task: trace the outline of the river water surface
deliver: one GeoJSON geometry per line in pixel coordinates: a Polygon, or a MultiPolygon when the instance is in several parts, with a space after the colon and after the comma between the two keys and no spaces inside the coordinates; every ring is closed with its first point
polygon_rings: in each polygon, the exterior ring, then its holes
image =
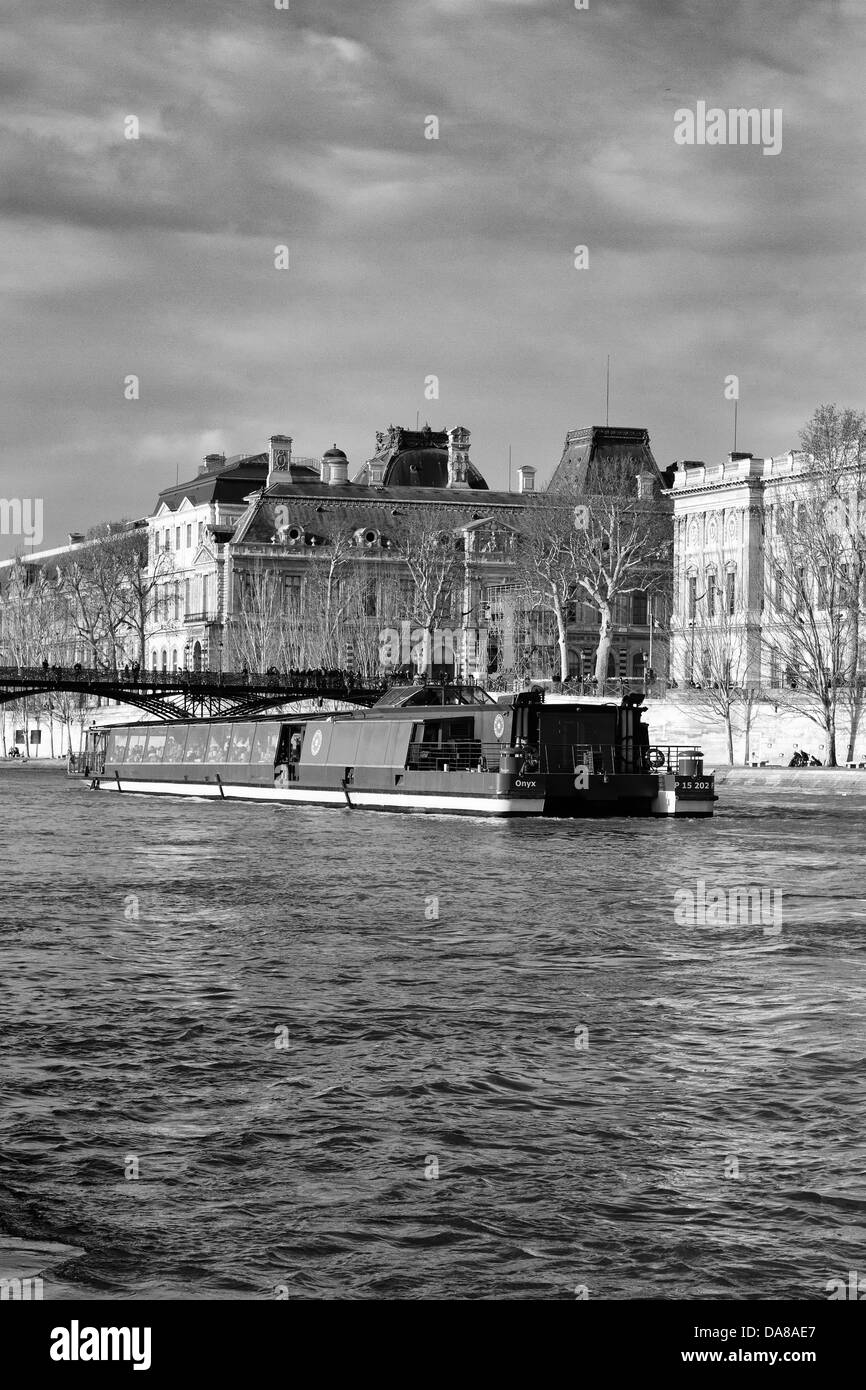
{"type": "Polygon", "coordinates": [[[866,896],[862,865],[866,802],[825,797],[779,804],[726,790],[714,821],[491,822],[96,794],[54,773],[0,766],[2,1110],[0,1114],[0,1236],[76,1247],[45,1271],[45,1297],[180,1298],[761,1298],[826,1299],[826,1282],[865,1268],[866,896]],[[749,920],[708,925],[683,920],[673,894],[708,888],[759,887],[781,891],[781,931],[749,920]]]}

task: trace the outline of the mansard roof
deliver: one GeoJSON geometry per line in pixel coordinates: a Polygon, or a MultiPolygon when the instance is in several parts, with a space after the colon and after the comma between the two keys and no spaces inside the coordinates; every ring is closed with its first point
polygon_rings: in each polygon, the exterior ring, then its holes
{"type": "Polygon", "coordinates": [[[660,488],[669,487],[668,470],[663,474],[653,456],[647,429],[601,426],[593,426],[570,430],[566,436],[561,459],[550,481],[548,491],[567,488],[583,493],[605,493],[605,483],[619,476],[624,466],[635,478],[642,474],[650,473],[660,488]]]}
{"type": "MultiPolygon", "coordinates": [[[[228,461],[224,466],[201,472],[189,481],[163,489],[159,495],[156,511],[162,502],[170,511],[176,512],[186,497],[194,505],[215,502],[242,505],[250,493],[265,485],[268,472],[268,453],[259,453],[254,455],[245,455],[228,461]]],[[[306,463],[291,463],[291,478],[297,481],[320,481],[319,474],[306,463]]]]}
{"type": "Polygon", "coordinates": [[[399,517],[407,514],[407,508],[428,507],[447,508],[453,512],[453,525],[478,522],[507,510],[514,513],[524,504],[525,498],[519,494],[484,490],[483,495],[468,489],[416,487],[376,487],[355,483],[333,485],[288,483],[280,481],[255,498],[233,532],[231,543],[233,548],[246,542],[254,544],[270,543],[277,530],[277,507],[283,507],[282,522],[297,526],[312,535],[327,537],[337,528],[342,531],[360,529],[374,525],[385,534],[399,531],[399,517]]]}

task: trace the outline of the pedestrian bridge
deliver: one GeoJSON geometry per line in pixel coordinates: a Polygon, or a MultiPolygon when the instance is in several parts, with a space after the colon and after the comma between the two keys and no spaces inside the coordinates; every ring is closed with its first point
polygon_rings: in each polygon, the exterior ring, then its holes
{"type": "Polygon", "coordinates": [[[38,667],[14,666],[0,667],[0,705],[25,698],[67,692],[131,705],[166,720],[251,715],[291,702],[314,699],[345,702],[368,707],[377,702],[386,689],[386,682],[365,682],[351,671],[327,670],[295,670],[281,673],[274,668],[264,673],[212,672],[118,671],[90,669],[79,664],[64,667],[45,664],[38,667]]]}

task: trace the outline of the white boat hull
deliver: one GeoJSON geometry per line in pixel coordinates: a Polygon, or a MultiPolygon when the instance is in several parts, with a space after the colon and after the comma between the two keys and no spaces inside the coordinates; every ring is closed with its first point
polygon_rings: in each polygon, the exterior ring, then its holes
{"type": "Polygon", "coordinates": [[[358,791],[348,787],[346,794],[342,789],[289,788],[245,785],[186,783],[113,779],[100,779],[99,789],[124,793],[164,795],[211,799],[252,800],[262,802],[303,805],[326,805],[345,808],[402,812],[423,812],[495,816],[541,816],[544,805],[543,798],[516,798],[408,792],[358,791]]]}

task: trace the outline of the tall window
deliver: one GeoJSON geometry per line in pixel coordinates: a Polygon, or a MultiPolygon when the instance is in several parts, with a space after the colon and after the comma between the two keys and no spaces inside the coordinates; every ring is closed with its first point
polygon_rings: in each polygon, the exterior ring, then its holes
{"type": "Polygon", "coordinates": [[[794,610],[796,614],[802,612],[803,607],[806,595],[806,574],[804,566],[799,566],[796,571],[795,580],[795,591],[794,610]]]}
{"type": "Polygon", "coordinates": [[[716,586],[717,582],[715,573],[710,572],[707,577],[707,612],[708,618],[713,619],[716,615],[716,586]]]}
{"type": "Polygon", "coordinates": [[[192,525],[188,524],[186,528],[186,544],[187,548],[190,548],[192,544],[192,525]]]}
{"type": "Polygon", "coordinates": [[[202,578],[202,610],[204,614],[208,614],[209,586],[209,576],[205,575],[202,578]]]}
{"type": "Polygon", "coordinates": [[[822,565],[818,569],[818,606],[824,610],[828,607],[829,592],[828,585],[828,571],[827,567],[822,565]]]}
{"type": "Polygon", "coordinates": [[[695,576],[688,577],[688,615],[690,620],[696,619],[697,592],[697,580],[695,576]]]}
{"type": "Polygon", "coordinates": [[[733,615],[735,611],[735,587],[736,577],[734,571],[729,571],[726,575],[726,605],[728,614],[733,615]]]}
{"type": "Polygon", "coordinates": [[[647,624],[648,610],[647,597],[646,593],[642,591],[638,591],[632,595],[632,621],[635,626],[643,626],[647,624]]]}

